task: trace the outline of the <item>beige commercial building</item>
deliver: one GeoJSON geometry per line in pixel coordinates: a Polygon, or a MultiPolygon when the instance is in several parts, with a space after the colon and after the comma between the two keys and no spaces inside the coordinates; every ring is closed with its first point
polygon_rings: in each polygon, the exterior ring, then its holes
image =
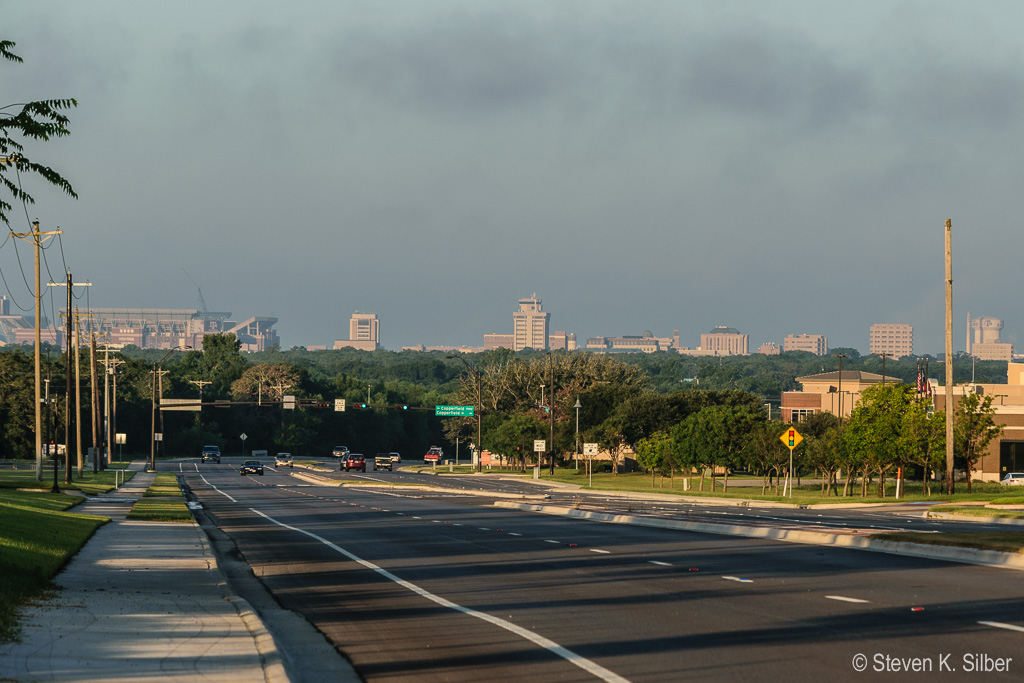
{"type": "Polygon", "coordinates": [[[548,350],[548,330],[550,313],[542,311],[542,302],[534,292],[531,297],[521,298],[519,302],[519,310],[513,313],[514,323],[514,332],[513,351],[519,351],[529,348],[537,350],[548,350]]]}
{"type": "Polygon", "coordinates": [[[350,319],[348,340],[335,340],[333,349],[350,348],[371,351],[380,348],[380,342],[379,321],[376,314],[355,312],[350,319]]]}
{"type": "Polygon", "coordinates": [[[785,337],[783,344],[783,352],[800,351],[812,353],[821,356],[826,355],[828,351],[828,340],[824,335],[816,334],[790,334],[785,337]]]}
{"type": "Polygon", "coordinates": [[[700,350],[709,355],[749,355],[749,335],[740,333],[737,329],[723,326],[719,326],[700,336],[700,350]]]}
{"type": "Polygon", "coordinates": [[[911,325],[903,323],[890,323],[886,324],[875,324],[870,327],[869,336],[869,353],[874,354],[885,354],[897,359],[913,355],[913,329],[911,325]]]}
{"type": "MultiPolygon", "coordinates": [[[[826,411],[838,416],[848,417],[859,401],[863,390],[883,381],[882,375],[858,371],[845,370],[841,372],[836,371],[795,378],[801,386],[801,391],[783,392],[781,399],[782,421],[796,423],[813,414],[826,411]]],[[[901,380],[889,377],[884,380],[891,383],[902,383],[901,380]]]]}

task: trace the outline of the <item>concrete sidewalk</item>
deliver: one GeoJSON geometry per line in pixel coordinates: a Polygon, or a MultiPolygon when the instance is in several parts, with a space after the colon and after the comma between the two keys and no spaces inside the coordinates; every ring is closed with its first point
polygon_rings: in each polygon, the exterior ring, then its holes
{"type": "Polygon", "coordinates": [[[108,517],[113,521],[101,527],[54,580],[61,588],[53,598],[23,612],[21,642],[0,645],[0,680],[33,681],[218,681],[290,681],[274,641],[249,604],[231,593],[203,531],[196,525],[125,520],[127,513],[156,475],[140,471],[120,490],[88,500],[74,511],[108,517]]]}

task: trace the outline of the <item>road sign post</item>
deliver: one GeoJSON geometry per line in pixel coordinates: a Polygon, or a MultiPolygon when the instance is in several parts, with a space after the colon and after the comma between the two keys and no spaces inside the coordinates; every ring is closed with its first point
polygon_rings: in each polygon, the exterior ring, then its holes
{"type": "Polygon", "coordinates": [[[780,440],[790,449],[790,461],[788,479],[789,497],[792,498],[793,486],[793,449],[802,442],[803,438],[795,428],[789,428],[780,436],[780,440]]]}

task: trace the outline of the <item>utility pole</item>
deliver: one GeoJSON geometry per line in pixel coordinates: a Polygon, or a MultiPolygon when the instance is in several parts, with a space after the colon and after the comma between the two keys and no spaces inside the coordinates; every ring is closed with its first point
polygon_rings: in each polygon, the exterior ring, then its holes
{"type": "Polygon", "coordinates": [[[44,238],[49,238],[63,233],[59,227],[54,231],[40,232],[38,219],[32,222],[33,230],[29,233],[11,233],[14,237],[30,241],[34,246],[35,285],[34,300],[34,330],[35,334],[34,361],[35,432],[36,480],[41,482],[42,476],[42,409],[40,393],[41,377],[41,285],[40,262],[41,244],[44,238]]]}
{"type": "Polygon", "coordinates": [[[203,427],[202,418],[202,407],[203,387],[212,383],[211,381],[197,380],[189,380],[189,382],[199,387],[200,409],[198,412],[199,434],[199,440],[202,445],[203,440],[202,425],[203,427]]]}
{"type": "Polygon", "coordinates": [[[116,415],[116,366],[125,362],[123,359],[109,357],[110,347],[108,343],[104,348],[105,358],[98,361],[104,365],[104,427],[105,437],[104,442],[106,450],[106,463],[111,465],[112,459],[114,434],[116,429],[114,420],[116,415]],[[108,379],[113,388],[112,398],[108,384],[108,379]]]}
{"type": "MultiPolygon", "coordinates": [[[[67,283],[48,282],[48,286],[67,286],[67,304],[65,320],[66,324],[65,338],[66,352],[66,385],[65,416],[65,472],[64,481],[67,485],[71,480],[71,444],[70,440],[71,432],[70,428],[71,420],[70,402],[72,339],[72,326],[73,322],[71,312],[73,286],[91,286],[90,282],[80,283],[73,283],[70,267],[66,271],[67,283]]],[[[79,456],[79,476],[81,476],[81,464],[79,456]]]]}
{"type": "Polygon", "coordinates": [[[92,425],[93,459],[92,465],[94,474],[100,469],[99,444],[99,435],[98,431],[100,418],[99,411],[97,379],[98,372],[97,368],[96,349],[96,337],[95,333],[90,333],[90,365],[91,387],[91,402],[90,407],[91,411],[92,425]]]}
{"type": "Polygon", "coordinates": [[[952,495],[954,491],[954,476],[953,405],[954,400],[953,391],[953,359],[952,336],[952,290],[953,284],[951,258],[951,219],[946,219],[945,224],[945,371],[946,465],[946,471],[947,495],[952,495]]]}
{"type": "MultiPolygon", "coordinates": [[[[78,475],[81,478],[83,471],[82,435],[81,418],[81,409],[82,405],[81,398],[80,345],[81,328],[79,323],[81,315],[76,306],[74,318],[75,331],[74,338],[75,372],[76,420],[75,418],[76,432],[76,451],[78,475]]],[[[86,317],[91,316],[91,314],[84,314],[86,317]]]]}

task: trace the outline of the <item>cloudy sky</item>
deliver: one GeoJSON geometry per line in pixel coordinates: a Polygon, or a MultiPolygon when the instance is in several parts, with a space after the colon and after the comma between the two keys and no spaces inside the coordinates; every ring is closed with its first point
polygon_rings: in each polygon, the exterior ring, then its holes
{"type": "MultiPolygon", "coordinates": [[[[853,346],[866,354],[871,323],[910,322],[918,354],[943,350],[943,224],[953,219],[954,346],[963,349],[967,311],[1004,318],[1004,340],[1024,344],[1019,262],[1024,129],[1024,6],[1017,2],[903,1],[827,1],[382,0],[212,0],[157,3],[122,0],[0,0],[6,38],[26,63],[0,63],[0,104],[74,96],[71,137],[28,148],[29,155],[62,171],[80,195],[76,202],[30,180],[42,229],[63,228],[62,252],[77,281],[90,280],[89,302],[98,307],[198,308],[197,281],[210,310],[277,317],[282,346],[327,344],[347,336],[347,319],[356,309],[379,314],[384,347],[481,343],[486,332],[510,332],[517,298],[537,292],[553,326],[586,337],[681,331],[685,346],[718,324],[748,332],[752,348],[790,333],[826,334],[832,346],[853,346]]],[[[13,300],[27,308],[31,302],[9,240],[0,250],[0,264],[13,300]]],[[[64,270],[56,249],[47,258],[57,277],[64,270]]],[[[26,229],[24,213],[15,213],[14,230],[26,229]]]]}

